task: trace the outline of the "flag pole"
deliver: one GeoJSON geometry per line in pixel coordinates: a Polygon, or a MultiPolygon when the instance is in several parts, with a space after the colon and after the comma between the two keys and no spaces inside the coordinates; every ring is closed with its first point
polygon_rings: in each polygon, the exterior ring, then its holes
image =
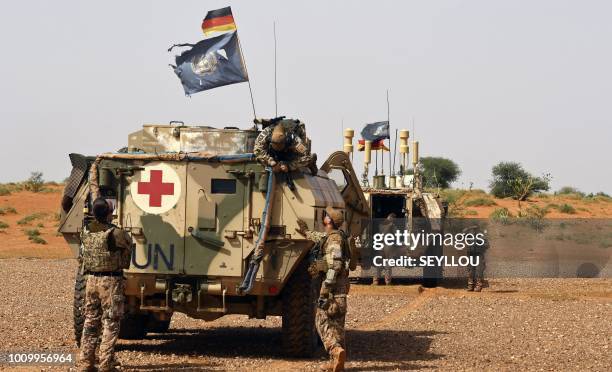
{"type": "MultiPolygon", "coordinates": [[[[247,78],[247,81],[249,89],[250,96],[252,107],[254,118],[255,119],[257,119],[256,111],[254,101],[253,93],[247,66],[243,51],[239,37],[237,37],[238,44],[239,50],[247,78]]],[[[236,35],[238,36],[237,33],[237,29],[238,29],[236,21],[234,17],[234,22],[236,29],[236,35]]]]}

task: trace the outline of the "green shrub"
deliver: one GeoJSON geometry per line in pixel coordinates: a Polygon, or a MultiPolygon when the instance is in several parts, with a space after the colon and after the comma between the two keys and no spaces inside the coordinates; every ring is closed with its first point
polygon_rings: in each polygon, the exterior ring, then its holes
{"type": "Polygon", "coordinates": [[[34,243],[39,244],[47,244],[47,242],[42,238],[39,230],[37,229],[29,229],[24,231],[24,232],[28,237],[28,239],[34,243]]]}
{"type": "Polygon", "coordinates": [[[43,173],[41,172],[32,172],[30,177],[24,183],[24,187],[26,191],[37,192],[39,192],[43,190],[44,186],[43,173]]]}
{"type": "Polygon", "coordinates": [[[513,197],[514,199],[524,200],[534,193],[549,190],[549,177],[546,175],[542,177],[534,177],[524,170],[521,164],[513,162],[500,162],[492,168],[492,174],[493,178],[489,185],[491,189],[491,194],[499,198],[513,197]],[[518,186],[525,186],[521,195],[517,195],[518,186]]]}
{"type": "Polygon", "coordinates": [[[498,208],[493,211],[489,216],[489,217],[492,221],[504,224],[508,224],[511,223],[512,216],[511,212],[508,209],[504,207],[505,208],[498,208]]]}
{"type": "Polygon", "coordinates": [[[6,206],[8,207],[4,207],[0,208],[0,215],[12,214],[16,214],[17,212],[15,208],[6,206]]]}
{"type": "Polygon", "coordinates": [[[11,194],[11,191],[8,187],[4,185],[0,185],[0,196],[6,196],[11,194]]]}
{"type": "Polygon", "coordinates": [[[7,223],[0,221],[0,230],[8,228],[10,226],[7,223]]]}
{"type": "Polygon", "coordinates": [[[459,166],[452,160],[440,157],[421,157],[419,167],[420,174],[422,175],[424,186],[428,187],[441,188],[445,189],[450,187],[450,184],[456,180],[461,173],[459,166]]]}
{"type": "Polygon", "coordinates": [[[478,212],[474,210],[467,210],[466,212],[465,210],[465,215],[473,216],[478,215],[478,212]]]}
{"type": "Polygon", "coordinates": [[[557,191],[556,195],[580,195],[578,196],[583,197],[586,195],[585,194],[577,189],[577,188],[569,186],[565,186],[563,187],[557,191]]]}
{"type": "Polygon", "coordinates": [[[30,223],[38,219],[41,219],[45,217],[47,215],[44,213],[34,213],[23,218],[18,221],[17,222],[18,225],[25,225],[30,223]]]}
{"type": "Polygon", "coordinates": [[[559,212],[567,214],[575,214],[576,212],[575,208],[572,205],[565,203],[560,206],[559,207],[559,212]]]}
{"type": "Polygon", "coordinates": [[[480,197],[482,198],[476,198],[467,200],[464,204],[467,206],[477,207],[486,206],[493,206],[498,205],[492,199],[488,198],[484,198],[480,197]]]}

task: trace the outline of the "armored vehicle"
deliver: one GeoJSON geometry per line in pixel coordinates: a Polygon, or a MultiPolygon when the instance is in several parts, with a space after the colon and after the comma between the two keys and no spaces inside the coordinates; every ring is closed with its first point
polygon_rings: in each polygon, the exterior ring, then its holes
{"type": "MultiPolygon", "coordinates": [[[[353,193],[364,198],[367,204],[367,211],[362,220],[367,222],[358,241],[361,245],[359,262],[361,267],[350,276],[356,279],[373,278],[373,258],[376,253],[370,245],[372,233],[379,231],[380,224],[390,215],[394,215],[393,222],[396,229],[411,232],[434,232],[443,233],[444,221],[449,206],[437,194],[428,192],[423,188],[418,166],[419,162],[419,142],[412,142],[412,172],[408,175],[409,131],[402,128],[399,132],[399,142],[400,169],[397,175],[386,175],[376,172],[370,181],[368,176],[371,159],[371,142],[365,140],[364,153],[364,172],[361,179],[361,192],[353,193]]],[[[425,286],[430,287],[436,286],[443,275],[442,266],[426,266],[419,269],[421,273],[416,273],[414,269],[394,268],[394,277],[421,277],[425,286]]],[[[413,252],[396,246],[397,255],[405,255],[416,257],[424,255],[431,256],[443,256],[443,249],[441,245],[432,244],[428,246],[419,246],[413,252]]],[[[332,168],[328,172],[328,176],[336,182],[341,190],[345,187],[352,190],[350,180],[342,167],[332,168]]],[[[350,158],[353,151],[352,141],[354,134],[354,129],[344,129],[344,153],[350,158]]],[[[330,159],[341,155],[333,154],[330,159]]]]}
{"type": "MultiPolygon", "coordinates": [[[[121,327],[121,337],[135,339],[144,337],[147,332],[165,332],[174,312],[182,312],[191,317],[211,321],[227,314],[241,314],[260,319],[270,316],[282,316],[283,349],[290,355],[303,356],[311,354],[317,346],[314,317],[320,282],[307,274],[309,254],[312,243],[296,232],[297,218],[306,221],[310,229],[321,231],[324,207],[331,206],[344,209],[347,231],[352,237],[361,234],[363,222],[360,217],[368,214],[368,206],[348,157],[344,152],[335,152],[314,176],[308,170],[292,172],[294,190],[290,190],[281,177],[276,177],[255,160],[252,153],[254,142],[259,132],[256,127],[246,130],[229,127],[218,129],[206,126],[187,126],[179,122],[166,125],[144,125],[142,129],[129,135],[127,148],[93,157],[70,154],[73,168],[62,202],[63,211],[59,228],[77,258],[81,249],[79,233],[90,218],[90,205],[96,196],[103,196],[114,203],[113,223],[129,231],[135,243],[130,268],[126,272],[126,314],[121,327]],[[251,256],[258,245],[264,249],[264,257],[247,290],[241,290],[251,256]],[[332,168],[341,171],[347,182],[341,191],[327,174],[332,168]]],[[[79,270],[75,282],[74,329],[77,342],[80,338],[83,322],[84,278],[79,270]]]]}

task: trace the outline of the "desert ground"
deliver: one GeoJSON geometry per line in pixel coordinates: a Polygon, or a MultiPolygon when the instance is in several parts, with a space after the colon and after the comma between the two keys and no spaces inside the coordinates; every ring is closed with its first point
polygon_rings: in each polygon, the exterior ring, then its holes
{"type": "MultiPolygon", "coordinates": [[[[433,289],[422,288],[417,282],[386,287],[358,284],[351,287],[347,319],[348,371],[431,370],[547,370],[588,370],[609,371],[612,367],[612,278],[578,279],[509,279],[493,278],[481,293],[465,292],[461,279],[450,279],[433,289]]],[[[76,351],[72,328],[72,291],[77,264],[61,237],[56,234],[57,214],[62,186],[49,186],[45,193],[18,191],[0,197],[0,221],[7,225],[0,230],[0,296],[5,300],[0,303],[0,351],[76,351]]],[[[168,334],[149,334],[145,340],[118,342],[118,354],[127,370],[140,371],[171,371],[182,370],[205,371],[229,370],[250,371],[316,371],[325,359],[323,352],[311,359],[286,359],[280,349],[280,317],[270,317],[265,320],[249,319],[245,316],[228,316],[209,323],[175,314],[168,334]]],[[[604,201],[596,203],[571,196],[549,196],[527,202],[541,205],[570,203],[576,209],[574,214],[563,214],[563,218],[612,218],[612,203],[604,201]]],[[[476,217],[485,217],[498,207],[515,208],[516,201],[495,199],[496,206],[471,206],[466,209],[477,211],[476,217]]],[[[42,370],[38,367],[24,370],[42,370]]]]}

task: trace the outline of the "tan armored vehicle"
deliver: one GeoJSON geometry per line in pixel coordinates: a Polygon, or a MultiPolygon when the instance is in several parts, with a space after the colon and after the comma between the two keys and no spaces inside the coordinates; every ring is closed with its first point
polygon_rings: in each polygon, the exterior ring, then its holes
{"type": "MultiPolygon", "coordinates": [[[[364,157],[364,170],[361,180],[361,188],[368,207],[364,220],[369,224],[365,226],[360,240],[363,245],[360,250],[360,267],[356,272],[351,273],[351,277],[361,279],[372,278],[372,257],[377,253],[368,245],[372,231],[377,231],[377,224],[381,222],[391,214],[395,215],[394,224],[397,229],[418,232],[422,230],[428,232],[442,232],[447,211],[447,204],[436,194],[424,190],[421,177],[418,172],[419,154],[419,145],[417,141],[412,142],[412,174],[408,175],[409,157],[410,149],[408,130],[402,129],[399,133],[399,141],[400,171],[395,175],[374,174],[370,183],[368,176],[369,168],[372,158],[371,142],[365,140],[364,157]]],[[[408,269],[404,268],[395,268],[394,277],[422,277],[425,286],[431,287],[436,286],[438,282],[443,276],[442,267],[428,267],[408,269]]],[[[419,247],[411,252],[398,249],[398,255],[406,255],[417,257],[422,255],[435,256],[443,256],[443,246],[431,245],[427,247],[419,247]]],[[[341,189],[349,184],[346,171],[340,168],[336,169],[332,168],[328,172],[328,176],[334,180],[341,189]]],[[[344,134],[344,152],[348,157],[352,157],[354,129],[345,129],[344,134]]],[[[330,159],[341,155],[337,153],[332,155],[330,159]]]]}
{"type": "MultiPolygon", "coordinates": [[[[71,153],[73,170],[62,201],[63,212],[59,228],[77,258],[80,251],[79,231],[90,218],[89,205],[97,195],[103,195],[115,203],[114,223],[130,232],[136,244],[130,267],[126,272],[127,311],[121,329],[123,338],[142,338],[149,332],[167,331],[173,313],[178,311],[195,318],[211,321],[227,314],[243,314],[260,320],[271,315],[282,316],[283,347],[289,355],[310,355],[318,345],[313,316],[320,283],[310,278],[306,270],[312,244],[295,231],[297,218],[306,221],[311,229],[320,231],[323,213],[326,205],[344,209],[348,234],[358,236],[363,228],[360,216],[368,215],[368,206],[348,157],[344,152],[335,152],[314,177],[308,170],[291,174],[296,189],[292,192],[281,179],[270,175],[253,157],[252,150],[258,131],[233,128],[218,129],[202,126],[186,126],[179,122],[169,125],[145,125],[142,130],[129,135],[127,149],[90,158],[71,153]],[[244,280],[250,258],[259,243],[264,249],[264,256],[247,292],[238,288],[244,280]],[[346,186],[341,191],[326,173],[333,167],[346,175],[346,186]]],[[[82,331],[84,279],[78,272],[75,287],[75,335],[78,343],[82,331]]]]}

